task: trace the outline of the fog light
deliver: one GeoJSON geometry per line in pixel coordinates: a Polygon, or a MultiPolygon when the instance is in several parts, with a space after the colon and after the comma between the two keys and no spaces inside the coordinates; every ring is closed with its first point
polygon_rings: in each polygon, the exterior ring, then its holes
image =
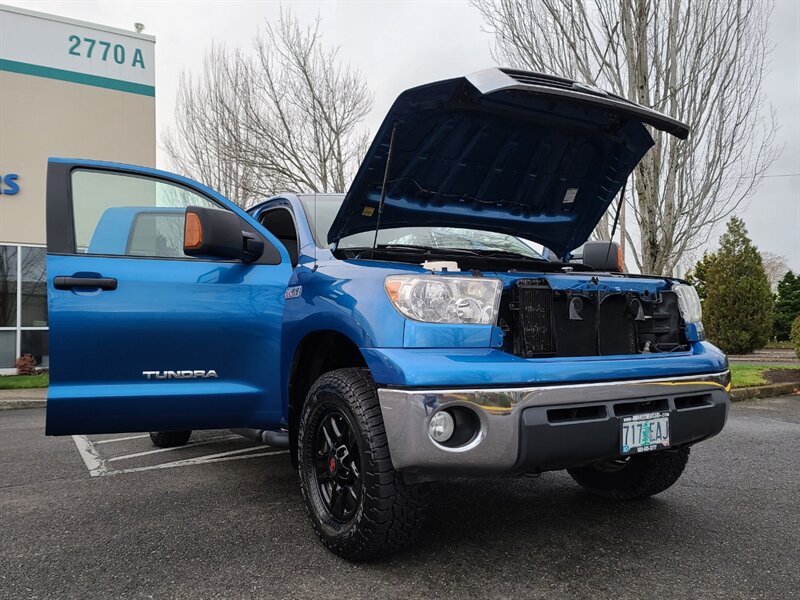
{"type": "Polygon", "coordinates": [[[432,416],[429,426],[429,434],[432,439],[439,443],[443,443],[450,439],[454,432],[455,424],[452,415],[446,411],[441,411],[432,416]]]}

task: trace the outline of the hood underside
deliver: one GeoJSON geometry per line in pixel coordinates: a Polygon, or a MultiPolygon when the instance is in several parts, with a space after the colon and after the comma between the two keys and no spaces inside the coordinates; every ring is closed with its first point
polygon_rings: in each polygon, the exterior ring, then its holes
{"type": "Polygon", "coordinates": [[[470,76],[442,81],[407,90],[393,104],[368,151],[327,236],[330,244],[347,236],[375,229],[385,174],[387,183],[380,229],[415,226],[465,227],[512,234],[543,244],[561,256],[585,242],[635,166],[654,143],[646,124],[685,139],[689,129],[678,121],[599,90],[561,78],[509,70],[491,69],[470,76]],[[394,139],[388,174],[386,168],[393,133],[394,139]]]}

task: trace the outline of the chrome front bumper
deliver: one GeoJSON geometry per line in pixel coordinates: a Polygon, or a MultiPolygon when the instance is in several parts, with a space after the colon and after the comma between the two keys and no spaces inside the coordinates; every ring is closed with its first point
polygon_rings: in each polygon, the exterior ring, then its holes
{"type": "Polygon", "coordinates": [[[621,416],[656,410],[669,410],[671,420],[671,446],[693,443],[720,433],[727,417],[730,385],[730,371],[711,374],[598,383],[517,388],[461,389],[408,389],[380,388],[378,392],[393,465],[399,471],[436,475],[493,475],[559,469],[597,461],[619,455],[619,423],[621,416]],[[474,412],[480,424],[477,434],[462,446],[453,448],[437,444],[427,435],[431,416],[442,408],[462,406],[474,412]]]}

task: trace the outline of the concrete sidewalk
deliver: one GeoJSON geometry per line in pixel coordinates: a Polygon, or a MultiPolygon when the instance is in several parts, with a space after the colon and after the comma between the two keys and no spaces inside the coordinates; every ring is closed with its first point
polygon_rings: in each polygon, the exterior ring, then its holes
{"type": "Polygon", "coordinates": [[[757,350],[750,354],[742,355],[728,355],[729,362],[734,363],[747,364],[749,363],[770,364],[792,366],[800,366],[800,362],[794,350],[790,349],[764,349],[757,350]]]}
{"type": "Polygon", "coordinates": [[[31,389],[22,389],[0,390],[0,410],[23,408],[46,407],[47,388],[33,388],[31,389]]]}

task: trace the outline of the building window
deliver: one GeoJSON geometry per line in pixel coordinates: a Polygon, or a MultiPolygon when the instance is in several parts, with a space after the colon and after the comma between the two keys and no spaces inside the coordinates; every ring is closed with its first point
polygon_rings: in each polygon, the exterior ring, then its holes
{"type": "Polygon", "coordinates": [[[18,248],[15,246],[0,246],[0,327],[16,327],[17,319],[17,268],[18,264],[17,257],[18,248]]]}
{"type": "Polygon", "coordinates": [[[36,247],[20,247],[20,272],[21,312],[20,327],[48,327],[47,306],[47,292],[45,266],[46,262],[46,252],[44,248],[36,247]]]}
{"type": "Polygon", "coordinates": [[[46,271],[46,251],[45,247],[13,245],[0,245],[0,372],[13,372],[17,358],[23,354],[31,354],[39,367],[49,367],[49,359],[46,271]]]}

